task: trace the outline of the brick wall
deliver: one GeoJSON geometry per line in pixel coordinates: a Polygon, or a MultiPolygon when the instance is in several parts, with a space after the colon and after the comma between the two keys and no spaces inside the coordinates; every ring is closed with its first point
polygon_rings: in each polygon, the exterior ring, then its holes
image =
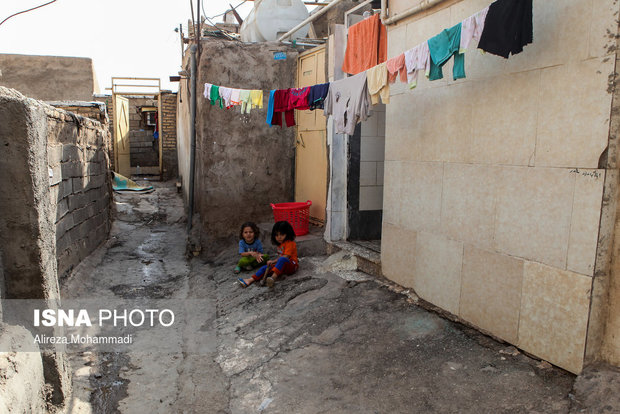
{"type": "Polygon", "coordinates": [[[59,277],[66,276],[74,266],[87,256],[106,239],[110,228],[111,183],[108,171],[109,163],[110,134],[107,126],[91,119],[82,117],[63,110],[48,108],[47,115],[48,147],[47,151],[50,174],[50,195],[52,203],[56,205],[55,223],[56,227],[56,247],[59,277]]]}
{"type": "Polygon", "coordinates": [[[177,141],[177,121],[176,117],[177,105],[177,93],[162,93],[162,121],[163,143],[163,179],[167,180],[178,176],[177,141]]]}
{"type": "MultiPolygon", "coordinates": [[[[157,107],[158,103],[157,99],[146,97],[128,97],[129,101],[130,127],[130,150],[131,156],[130,161],[132,167],[159,166],[158,151],[159,143],[153,139],[154,127],[146,126],[139,110],[140,107],[147,106],[157,107]]],[[[176,119],[177,93],[162,92],[162,122],[163,144],[163,180],[178,177],[178,166],[176,144],[176,119]]],[[[113,101],[111,96],[97,96],[94,100],[106,103],[110,134],[113,137],[113,101]]],[[[112,138],[109,155],[111,168],[114,171],[114,156],[113,147],[114,143],[112,138]]]]}

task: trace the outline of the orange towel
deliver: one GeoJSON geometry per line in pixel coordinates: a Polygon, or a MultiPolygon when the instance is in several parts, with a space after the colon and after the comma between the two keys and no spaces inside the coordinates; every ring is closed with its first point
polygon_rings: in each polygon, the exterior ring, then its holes
{"type": "Polygon", "coordinates": [[[380,21],[379,14],[376,14],[350,27],[348,33],[347,45],[344,60],[342,67],[343,72],[351,74],[357,74],[387,60],[387,32],[384,25],[380,21]]]}

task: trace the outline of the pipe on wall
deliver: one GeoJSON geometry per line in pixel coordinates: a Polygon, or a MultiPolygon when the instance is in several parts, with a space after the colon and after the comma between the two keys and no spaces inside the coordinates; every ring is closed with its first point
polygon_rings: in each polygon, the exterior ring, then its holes
{"type": "Polygon", "coordinates": [[[192,227],[193,216],[194,198],[195,168],[196,138],[196,125],[197,87],[197,69],[196,54],[198,47],[196,44],[190,45],[190,89],[191,93],[190,106],[190,138],[191,142],[190,149],[190,167],[189,188],[188,217],[187,230],[189,234],[192,227]]]}
{"type": "Polygon", "coordinates": [[[381,0],[381,14],[380,16],[383,24],[387,26],[394,24],[403,19],[414,15],[418,13],[428,9],[447,0],[423,0],[417,5],[408,9],[403,12],[391,17],[388,17],[387,12],[387,0],[381,0]]]}

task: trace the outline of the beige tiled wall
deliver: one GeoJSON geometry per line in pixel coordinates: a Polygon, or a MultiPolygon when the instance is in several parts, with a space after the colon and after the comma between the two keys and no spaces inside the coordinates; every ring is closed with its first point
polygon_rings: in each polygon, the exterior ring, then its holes
{"type": "Polygon", "coordinates": [[[366,121],[361,123],[360,182],[359,205],[359,211],[372,210],[382,210],[383,206],[383,183],[385,151],[385,105],[379,104],[372,107],[373,115],[366,121]]]}
{"type": "MultiPolygon", "coordinates": [[[[611,101],[607,80],[613,72],[615,57],[607,30],[614,30],[614,0],[573,0],[554,2],[534,0],[534,43],[508,60],[472,49],[465,54],[467,79],[452,81],[451,64],[444,66],[444,80],[432,82],[421,78],[413,91],[398,82],[391,90],[391,103],[387,106],[384,175],[382,261],[385,276],[413,289],[424,299],[529,352],[575,373],[582,370],[591,286],[595,263],[605,170],[599,169],[599,159],[608,142],[611,101]],[[407,263],[391,260],[406,257],[407,263]]],[[[490,4],[489,0],[462,0],[421,18],[416,16],[388,28],[388,54],[393,57],[490,4]]],[[[394,6],[403,8],[406,2],[398,1],[394,6]]]]}

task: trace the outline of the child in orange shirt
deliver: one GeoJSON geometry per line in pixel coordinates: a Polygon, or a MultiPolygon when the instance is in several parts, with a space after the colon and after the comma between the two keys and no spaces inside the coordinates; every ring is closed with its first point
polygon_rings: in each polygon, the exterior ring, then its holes
{"type": "Polygon", "coordinates": [[[277,259],[269,260],[266,265],[261,267],[251,278],[245,279],[239,278],[238,281],[242,287],[246,287],[256,281],[264,280],[268,287],[272,287],[279,276],[283,274],[290,275],[296,272],[298,267],[297,247],[295,241],[295,235],[293,227],[286,221],[280,221],[275,223],[272,229],[271,238],[272,243],[278,246],[277,251],[279,256],[277,259]]]}

